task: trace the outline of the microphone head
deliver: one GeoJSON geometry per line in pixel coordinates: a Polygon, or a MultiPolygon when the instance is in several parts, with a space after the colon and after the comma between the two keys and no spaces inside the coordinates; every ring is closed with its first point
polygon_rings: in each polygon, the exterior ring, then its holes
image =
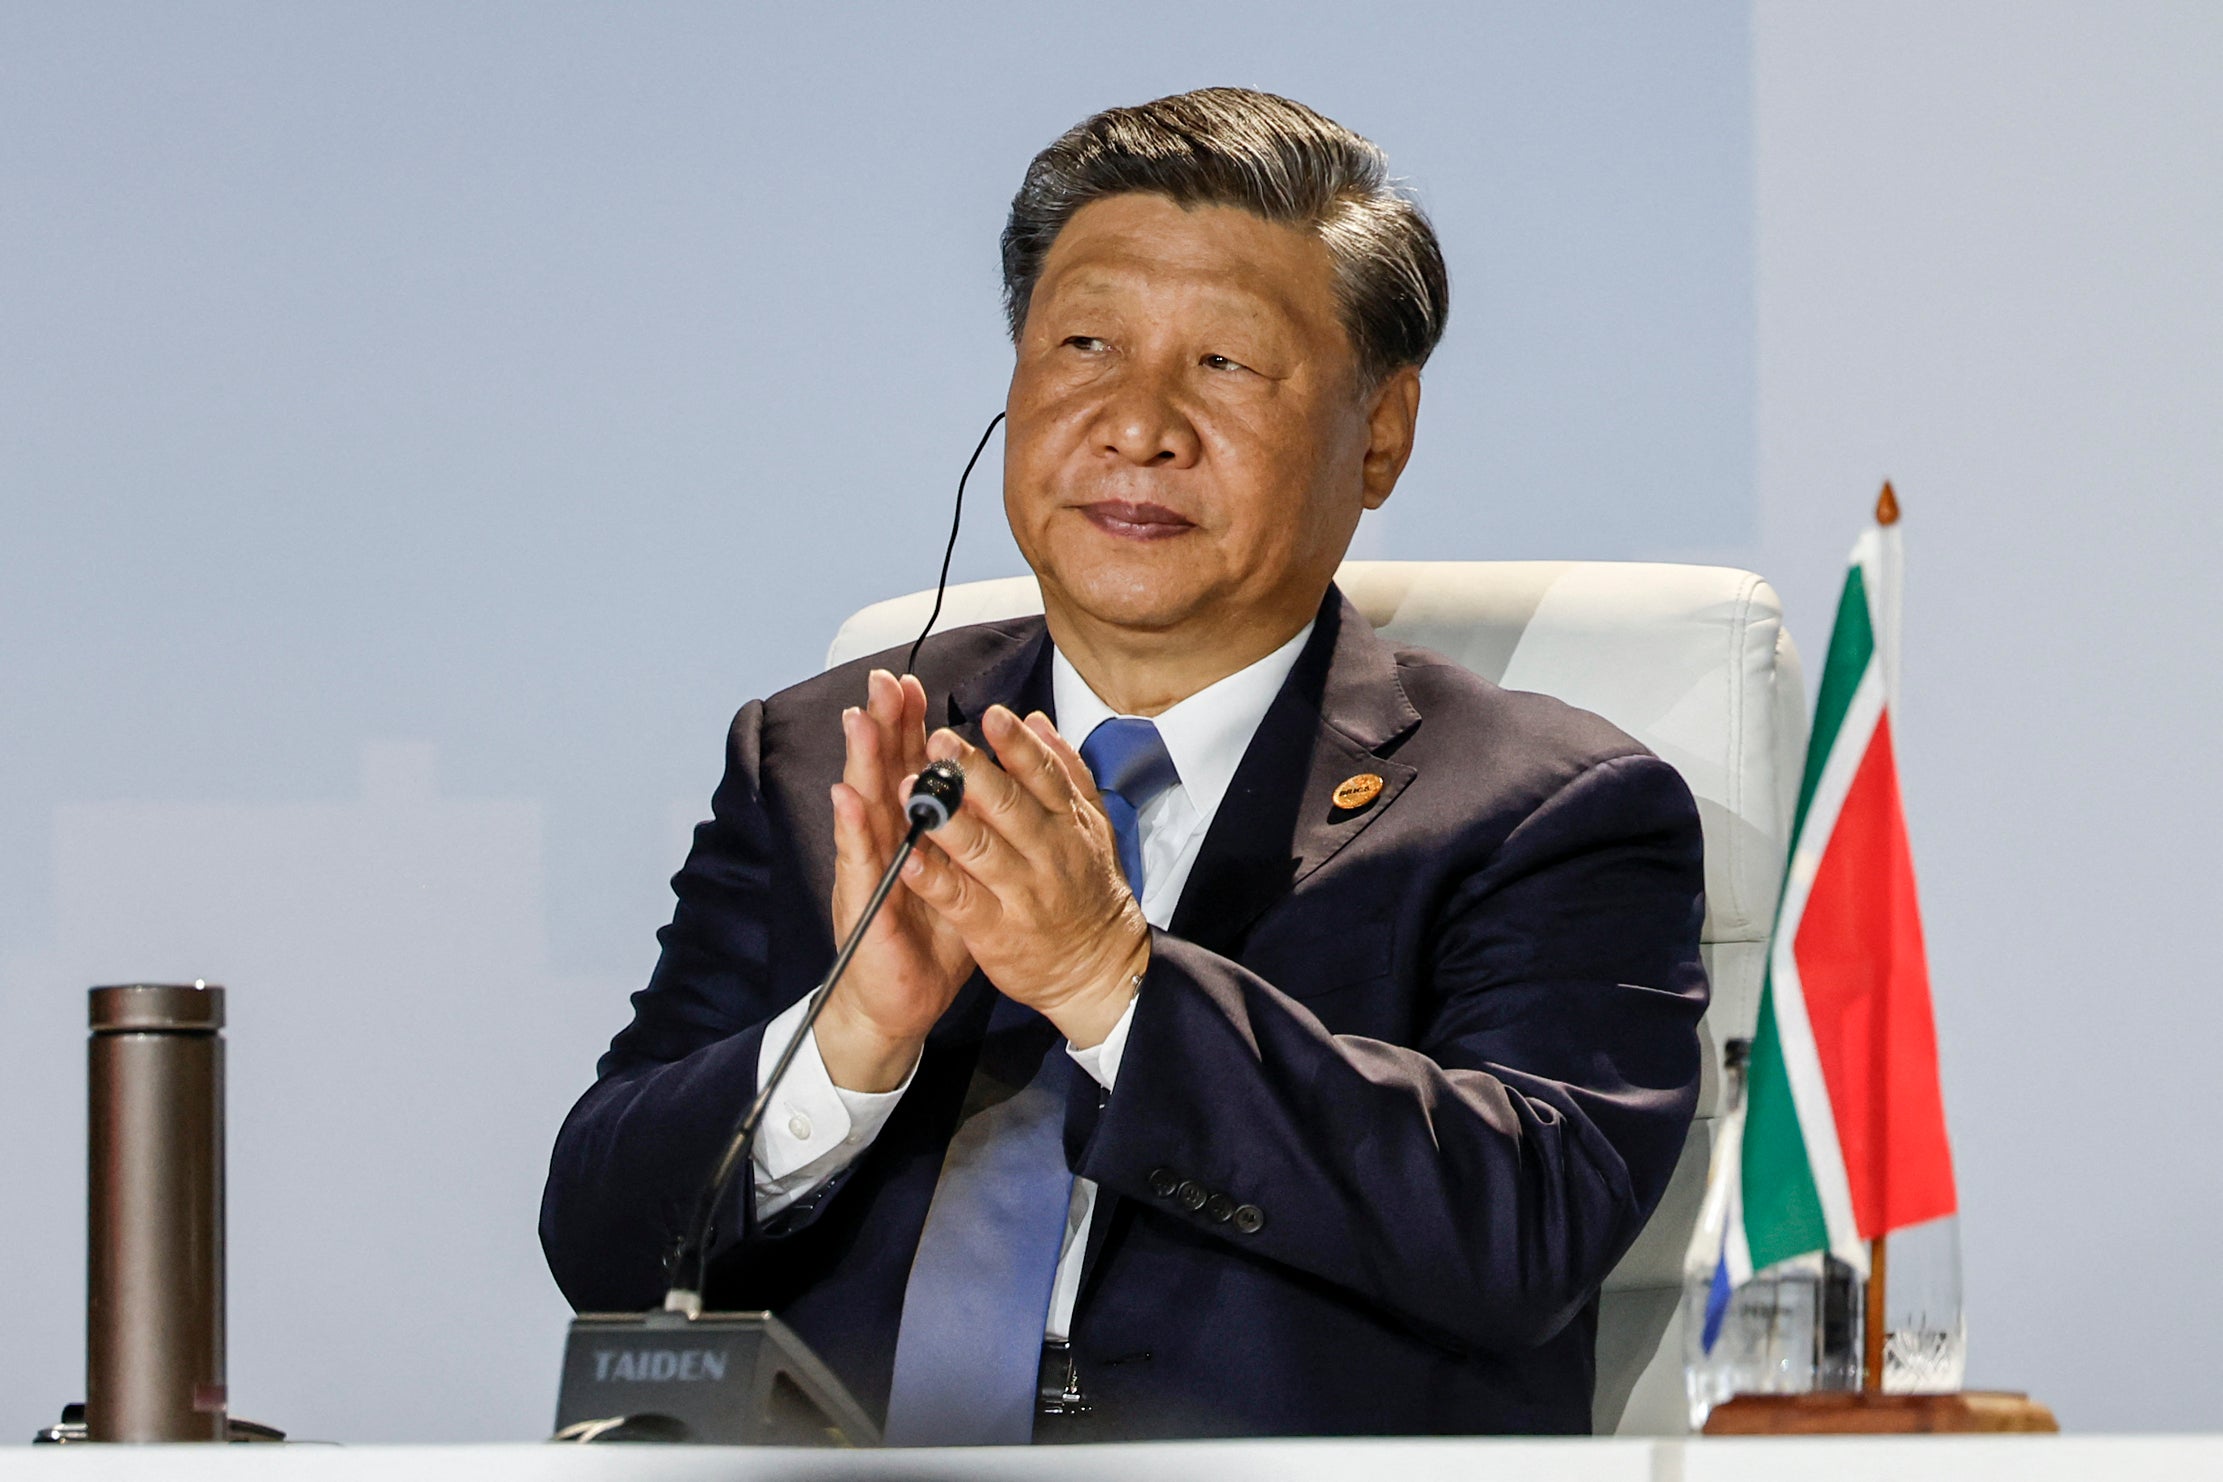
{"type": "Polygon", "coordinates": [[[912,824],[930,832],[946,824],[960,806],[964,791],[964,773],[954,762],[936,761],[928,764],[913,782],[907,806],[907,815],[912,824]]]}

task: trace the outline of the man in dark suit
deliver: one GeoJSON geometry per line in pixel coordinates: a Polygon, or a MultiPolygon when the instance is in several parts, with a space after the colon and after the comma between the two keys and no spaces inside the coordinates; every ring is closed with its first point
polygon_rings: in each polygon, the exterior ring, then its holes
{"type": "Polygon", "coordinates": [[[903,1442],[1589,1429],[1597,1287],[1647,1219],[1679,1156],[1699,1081],[1701,842],[1695,806],[1674,771],[1594,715],[1492,685],[1432,654],[1386,647],[1331,584],[1361,512],[1386,500],[1412,449],[1422,365],[1440,334],[1448,292],[1434,235],[1365,141],[1286,99],[1212,89],[1088,119],[1034,161],[1003,239],[1016,362],[1008,404],[1005,510],[1042,588],[1046,616],[939,635],[898,680],[894,653],[841,668],[739,712],[711,820],[698,829],[656,972],[559,1138],[541,1219],[551,1269],[582,1310],[653,1306],[697,1189],[900,839],[907,780],[932,758],[964,766],[966,805],[913,859],[784,1083],[709,1268],[710,1306],[778,1311],[903,1442]]]}

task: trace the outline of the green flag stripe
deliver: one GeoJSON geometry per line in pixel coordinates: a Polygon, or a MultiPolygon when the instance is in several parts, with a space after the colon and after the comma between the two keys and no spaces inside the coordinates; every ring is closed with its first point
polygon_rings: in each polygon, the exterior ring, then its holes
{"type": "MultiPolygon", "coordinates": [[[[1775,1006],[1777,993],[1772,964],[1764,984],[1747,1078],[1747,1109],[1742,1146],[1742,1217],[1751,1265],[1756,1271],[1776,1262],[1830,1246],[1828,1224],[1799,1117],[1775,1006]]],[[[1857,560],[1848,569],[1820,684],[1813,727],[1791,832],[1791,857],[1797,855],[1812,804],[1876,648],[1862,567],[1857,560]]],[[[1775,934],[1795,933],[1799,922],[1779,916],[1775,934]]]]}
{"type": "Polygon", "coordinates": [[[1742,1147],[1743,1221],[1753,1270],[1830,1245],[1828,1228],[1799,1123],[1774,1012],[1772,983],[1762,997],[1748,1072],[1747,1112],[1742,1147]]]}
{"type": "MultiPolygon", "coordinates": [[[[1794,854],[1801,839],[1810,804],[1860,682],[1875,653],[1874,635],[1862,570],[1857,562],[1850,567],[1839,605],[1817,699],[1815,720],[1791,834],[1794,854]]],[[[1778,923],[1778,930],[1795,927],[1795,923],[1778,923]]]]}

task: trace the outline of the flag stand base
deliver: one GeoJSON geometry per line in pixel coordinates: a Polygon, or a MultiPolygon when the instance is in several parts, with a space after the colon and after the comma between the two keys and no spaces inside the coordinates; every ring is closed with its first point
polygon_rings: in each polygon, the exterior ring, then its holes
{"type": "Polygon", "coordinates": [[[1938,1394],[1911,1394],[1860,1392],[1817,1392],[1798,1394],[1737,1395],[1713,1408],[1702,1431],[1707,1436],[1849,1434],[2052,1433],[2060,1429],[2050,1409],[2020,1392],[1963,1391],[1938,1394]]]}

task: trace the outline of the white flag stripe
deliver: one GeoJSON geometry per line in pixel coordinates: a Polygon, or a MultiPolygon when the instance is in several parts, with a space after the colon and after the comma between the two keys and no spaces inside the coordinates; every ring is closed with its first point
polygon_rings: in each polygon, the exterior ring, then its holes
{"type": "Polygon", "coordinates": [[[1729,1284],[1733,1289],[1751,1279],[1753,1272],[1743,1217],[1741,1159],[1744,1107],[1740,1104],[1717,1130],[1716,1135],[1726,1186],[1726,1206],[1722,1260],[1728,1269],[1729,1284]]]}
{"type": "Polygon", "coordinates": [[[1851,562],[1861,569],[1876,651],[1882,658],[1886,708],[1893,717],[1895,731],[1901,716],[1900,665],[1901,606],[1903,587],[1903,544],[1899,525],[1872,526],[1856,541],[1851,562]]]}
{"type": "Polygon", "coordinates": [[[1817,1194],[1822,1205],[1832,1252],[1865,1276],[1868,1256],[1854,1218],[1845,1163],[1794,952],[1800,922],[1822,859],[1855,776],[1885,712],[1884,678],[1880,662],[1871,654],[1817,782],[1787,874],[1784,899],[1769,954],[1773,1009],[1786,1071],[1817,1194]]]}

